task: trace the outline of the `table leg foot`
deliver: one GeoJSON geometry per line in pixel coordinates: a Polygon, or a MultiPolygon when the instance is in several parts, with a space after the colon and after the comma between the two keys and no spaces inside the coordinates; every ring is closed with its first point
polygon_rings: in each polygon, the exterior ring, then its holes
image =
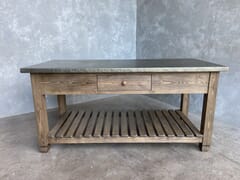
{"type": "Polygon", "coordinates": [[[49,151],[50,147],[50,145],[46,146],[39,146],[39,151],[42,153],[47,153],[49,151]]]}
{"type": "Polygon", "coordinates": [[[208,152],[210,150],[210,146],[208,145],[202,145],[200,142],[199,147],[202,152],[208,152]]]}

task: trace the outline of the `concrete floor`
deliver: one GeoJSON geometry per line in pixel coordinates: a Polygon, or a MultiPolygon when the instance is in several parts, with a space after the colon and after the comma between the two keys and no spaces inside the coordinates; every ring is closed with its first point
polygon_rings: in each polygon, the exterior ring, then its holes
{"type": "MultiPolygon", "coordinates": [[[[48,180],[81,179],[85,180],[90,179],[104,179],[115,180],[142,179],[146,180],[159,179],[175,179],[179,180],[183,179],[206,180],[210,179],[233,180],[240,180],[240,128],[216,119],[214,129],[213,143],[210,151],[206,153],[200,152],[197,144],[104,144],[82,145],[52,145],[48,154],[42,154],[38,152],[36,135],[36,129],[34,115],[30,114],[8,118],[0,119],[0,179],[28,180],[48,180]]],[[[115,110],[132,109],[148,109],[167,108],[165,105],[149,97],[138,95],[132,95],[130,96],[118,96],[81,104],[78,106],[83,109],[111,109],[115,110]]],[[[49,113],[51,125],[55,123],[56,112],[49,113]]],[[[194,123],[199,124],[198,117],[192,116],[194,123]]]]}

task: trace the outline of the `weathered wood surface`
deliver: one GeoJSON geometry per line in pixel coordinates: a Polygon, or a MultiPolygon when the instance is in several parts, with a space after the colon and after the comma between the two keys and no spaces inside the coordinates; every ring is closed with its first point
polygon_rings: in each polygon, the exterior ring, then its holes
{"type": "Polygon", "coordinates": [[[203,102],[203,107],[201,125],[201,134],[203,134],[203,141],[200,145],[200,149],[203,151],[208,151],[211,144],[214,117],[216,101],[217,89],[218,85],[219,73],[211,73],[210,75],[208,92],[204,95],[203,102]]]}
{"type": "Polygon", "coordinates": [[[164,92],[168,94],[173,94],[186,93],[184,94],[193,93],[206,93],[208,89],[208,87],[209,73],[158,73],[152,75],[152,88],[153,92],[155,91],[160,92],[164,92]]]}
{"type": "Polygon", "coordinates": [[[67,109],[66,100],[66,96],[64,95],[57,95],[58,107],[58,109],[60,116],[64,114],[65,113],[67,109]]]}
{"type": "Polygon", "coordinates": [[[186,143],[200,143],[200,147],[202,151],[208,151],[210,147],[212,134],[216,97],[217,87],[219,72],[229,70],[224,66],[193,59],[163,59],[159,60],[144,60],[84,61],[52,61],[21,69],[21,72],[31,72],[32,87],[37,124],[39,148],[41,152],[47,152],[50,144],[59,143],[138,143],[142,142],[151,143],[167,142],[186,143]],[[115,112],[67,111],[66,104],[66,94],[182,94],[180,111],[166,110],[154,110],[119,112],[115,112]],[[200,132],[187,117],[189,105],[189,94],[203,93],[204,97],[201,127],[200,132]],[[49,132],[46,102],[45,96],[48,94],[58,95],[58,102],[60,118],[56,125],[49,132]]]}
{"type": "Polygon", "coordinates": [[[76,143],[87,142],[86,138],[91,142],[97,143],[110,142],[127,142],[133,142],[133,138],[137,142],[166,142],[167,140],[170,142],[189,142],[201,142],[202,138],[202,135],[197,128],[179,111],[168,110],[170,111],[150,110],[152,111],[136,111],[120,112],[116,111],[112,112],[91,112],[89,111],[85,112],[81,111],[77,112],[75,111],[67,112],[50,132],[48,137],[50,142],[57,143],[63,142],[66,143],[76,143]]]}
{"type": "Polygon", "coordinates": [[[181,97],[181,101],[180,108],[183,113],[187,116],[188,116],[189,107],[190,95],[188,94],[182,94],[181,97]]]}
{"type": "Polygon", "coordinates": [[[37,74],[39,77],[42,91],[46,94],[64,95],[69,94],[79,94],[96,93],[97,89],[97,82],[96,75],[88,74],[37,74]]]}
{"type": "Polygon", "coordinates": [[[39,81],[39,86],[40,90],[43,94],[47,94],[58,95],[59,110],[61,115],[66,110],[66,106],[65,95],[68,94],[181,94],[185,94],[183,103],[182,101],[183,108],[187,109],[187,94],[194,93],[207,93],[208,89],[209,73],[150,73],[146,74],[140,73],[134,73],[130,74],[64,74],[33,74],[38,77],[39,81]]]}
{"type": "Polygon", "coordinates": [[[146,75],[142,74],[120,75],[122,74],[111,74],[109,75],[98,75],[98,91],[132,91],[130,90],[137,91],[150,91],[151,89],[151,74],[146,75]]]}
{"type": "Polygon", "coordinates": [[[46,104],[46,99],[44,94],[43,96],[42,90],[40,85],[40,81],[39,76],[35,75],[31,75],[32,91],[34,102],[35,112],[37,124],[38,137],[38,141],[39,147],[40,152],[47,152],[49,148],[48,136],[49,130],[48,120],[46,104]]]}

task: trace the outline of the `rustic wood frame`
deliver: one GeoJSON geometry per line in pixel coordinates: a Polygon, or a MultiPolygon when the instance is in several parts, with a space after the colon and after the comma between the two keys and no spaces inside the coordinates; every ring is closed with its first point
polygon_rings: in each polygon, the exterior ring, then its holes
{"type": "Polygon", "coordinates": [[[137,143],[141,142],[150,143],[158,143],[162,142],[173,143],[199,143],[201,151],[208,151],[210,147],[212,134],[214,116],[217,90],[218,82],[219,72],[170,72],[166,72],[164,73],[125,73],[119,74],[112,73],[103,75],[101,74],[83,74],[79,73],[73,74],[63,74],[31,73],[32,89],[37,123],[39,151],[42,152],[48,152],[50,144],[63,143],[137,143]],[[118,137],[114,138],[93,139],[61,138],[55,139],[49,137],[49,132],[47,111],[45,95],[50,94],[57,95],[59,111],[60,117],[67,111],[66,100],[66,94],[167,94],[181,94],[181,104],[180,109],[185,117],[182,118],[187,118],[189,106],[189,94],[198,93],[204,94],[202,117],[200,131],[202,135],[202,138],[190,137],[156,137],[152,138],[148,137],[144,138],[122,138],[118,137]],[[136,77],[136,81],[129,85],[125,82],[130,76],[134,80],[136,77]],[[99,78],[101,75],[101,89],[99,89],[99,78]],[[141,77],[145,78],[146,82],[140,82],[141,77]],[[120,83],[121,84],[116,84],[116,76],[120,83]],[[118,91],[118,86],[127,86],[128,88],[121,87],[118,91]],[[111,84],[111,78],[113,82],[111,84]],[[145,87],[142,90],[141,87],[145,87]]]}

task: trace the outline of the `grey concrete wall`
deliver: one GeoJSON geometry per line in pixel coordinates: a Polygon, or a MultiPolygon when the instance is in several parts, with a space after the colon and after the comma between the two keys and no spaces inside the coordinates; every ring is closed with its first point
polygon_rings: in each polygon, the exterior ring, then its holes
{"type": "MultiPolygon", "coordinates": [[[[19,68],[25,66],[38,63],[52,59],[64,59],[119,58],[135,58],[136,54],[136,0],[68,0],[64,1],[56,0],[23,0],[19,1],[13,0],[1,0],[0,4],[0,90],[1,94],[0,99],[0,117],[8,116],[33,111],[33,107],[29,75],[19,73],[19,68]]],[[[81,96],[81,98],[69,97],[69,103],[79,102],[79,100],[87,100],[97,97],[89,96],[81,96]]],[[[48,107],[56,107],[56,99],[52,97],[48,97],[48,107]]]]}
{"type": "MultiPolygon", "coordinates": [[[[218,97],[217,98],[217,108],[216,115],[220,118],[231,116],[233,122],[239,122],[240,106],[240,22],[240,0],[182,0],[137,0],[137,58],[180,58],[189,57],[198,58],[226,65],[230,67],[230,72],[221,74],[218,97]]],[[[200,95],[191,96],[191,112],[200,112],[202,100],[200,95]]],[[[179,96],[156,96],[160,99],[177,106],[179,102],[179,96]]]]}
{"type": "MultiPolygon", "coordinates": [[[[29,74],[19,74],[19,68],[51,59],[114,58],[165,58],[186,57],[201,58],[214,62],[229,65],[230,73],[223,73],[220,80],[219,91],[217,102],[217,117],[231,116],[234,122],[239,115],[240,109],[240,97],[239,93],[240,75],[240,36],[240,1],[236,0],[170,0],[69,0],[65,1],[27,0],[18,1],[12,0],[0,0],[0,93],[0,117],[8,116],[33,111],[29,74]]],[[[196,95],[191,96],[192,112],[200,112],[201,96],[196,95]]],[[[86,96],[74,97],[70,96],[67,103],[75,103],[103,97],[101,96],[86,96]]],[[[156,96],[172,105],[179,105],[179,96],[167,96],[156,96]]],[[[48,107],[56,107],[56,99],[53,97],[48,97],[48,107]]]]}

